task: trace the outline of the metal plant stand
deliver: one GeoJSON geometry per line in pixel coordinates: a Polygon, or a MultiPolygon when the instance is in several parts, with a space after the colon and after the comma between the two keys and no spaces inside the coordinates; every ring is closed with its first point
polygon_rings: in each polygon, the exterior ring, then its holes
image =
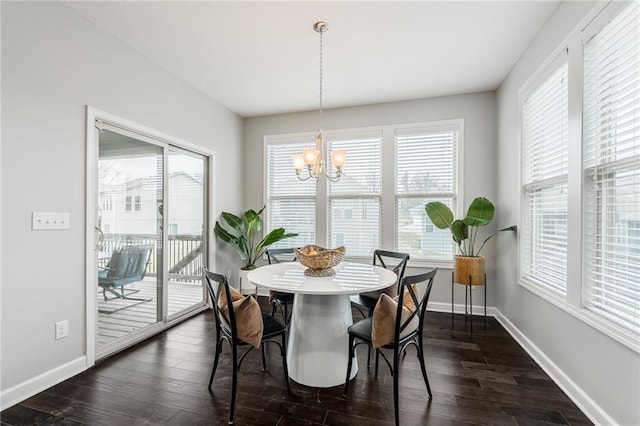
{"type": "MultiPolygon", "coordinates": [[[[472,295],[472,278],[473,277],[469,276],[469,285],[461,284],[465,286],[465,324],[467,320],[467,316],[469,316],[470,321],[471,333],[473,330],[473,315],[472,308],[473,310],[472,295]]],[[[452,315],[452,327],[454,323],[454,284],[456,284],[454,280],[454,275],[452,271],[451,287],[451,291],[452,299],[451,297],[452,315]]],[[[486,286],[486,272],[484,278],[484,285],[483,283],[484,291],[484,327],[486,330],[486,315],[487,317],[486,298],[487,293],[486,286]]]]}

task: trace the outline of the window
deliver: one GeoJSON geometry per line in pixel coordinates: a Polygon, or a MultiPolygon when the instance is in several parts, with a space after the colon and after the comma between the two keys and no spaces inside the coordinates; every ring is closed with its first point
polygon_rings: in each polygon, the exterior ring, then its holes
{"type": "Polygon", "coordinates": [[[438,127],[406,128],[395,130],[395,226],[396,246],[398,251],[409,253],[412,259],[422,259],[450,261],[455,253],[449,229],[442,230],[435,228],[426,214],[425,203],[433,201],[441,201],[455,211],[457,195],[457,161],[459,124],[438,127]]]}
{"type": "Polygon", "coordinates": [[[584,40],[583,165],[583,226],[584,308],[635,333],[640,333],[640,119],[640,24],[639,3],[633,3],[592,36],[584,40]]]}
{"type": "Polygon", "coordinates": [[[127,195],[125,198],[125,211],[130,211],[134,210],[137,211],[141,211],[141,196],[137,195],[135,196],[127,195]]]}
{"type": "Polygon", "coordinates": [[[177,235],[178,233],[178,224],[176,223],[170,223],[168,226],[168,234],[171,235],[177,235]]]}
{"type": "Polygon", "coordinates": [[[113,202],[113,198],[111,194],[102,194],[102,210],[105,211],[111,211],[112,209],[113,202]]]}
{"type": "Polygon", "coordinates": [[[370,257],[376,249],[380,247],[381,209],[381,170],[382,158],[381,154],[382,140],[382,132],[378,131],[369,134],[343,135],[334,135],[328,132],[328,151],[339,150],[346,150],[348,154],[348,172],[337,182],[329,182],[328,189],[328,221],[329,245],[333,248],[344,244],[350,256],[361,257],[370,257]]]}
{"type": "MultiPolygon", "coordinates": [[[[309,146],[304,136],[290,138],[276,139],[276,143],[266,145],[266,168],[267,172],[266,189],[266,216],[267,220],[266,229],[270,230],[276,228],[283,227],[288,232],[294,232],[300,234],[296,237],[286,239],[273,245],[272,248],[283,247],[299,247],[309,244],[316,243],[316,185],[313,179],[306,181],[301,181],[296,177],[291,164],[291,155],[297,154],[309,146]]],[[[262,206],[255,206],[256,210],[262,206]]]]}
{"type": "Polygon", "coordinates": [[[598,3],[584,20],[584,26],[576,28],[567,38],[566,44],[557,48],[563,53],[553,56],[521,91],[522,107],[522,167],[519,282],[540,296],[638,352],[640,345],[640,37],[640,4],[636,2],[598,3]]]}
{"type": "Polygon", "coordinates": [[[347,162],[342,178],[337,182],[331,182],[323,177],[317,184],[313,179],[304,182],[297,179],[291,164],[291,156],[314,144],[315,135],[311,133],[300,135],[277,135],[265,137],[265,167],[267,174],[265,193],[267,205],[267,230],[282,226],[288,231],[300,233],[299,237],[281,242],[279,246],[299,246],[312,243],[331,247],[346,246],[346,257],[370,259],[373,251],[379,248],[409,252],[413,261],[451,263],[454,249],[453,243],[448,232],[432,228],[423,206],[429,200],[442,200],[457,211],[459,195],[457,185],[460,171],[458,165],[462,139],[463,120],[449,120],[444,122],[386,126],[325,132],[327,151],[343,149],[347,151],[347,162]]]}
{"type": "Polygon", "coordinates": [[[522,110],[522,197],[520,278],[531,284],[545,288],[563,296],[567,293],[567,244],[568,184],[568,66],[566,53],[563,53],[536,84],[524,94],[522,110]]]}

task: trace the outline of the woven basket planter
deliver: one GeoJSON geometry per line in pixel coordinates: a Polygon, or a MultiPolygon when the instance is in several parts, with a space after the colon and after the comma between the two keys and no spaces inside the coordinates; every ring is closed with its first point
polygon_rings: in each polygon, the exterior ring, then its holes
{"type": "Polygon", "coordinates": [[[455,256],[454,265],[454,282],[466,285],[485,285],[485,258],[481,256],[475,257],[459,256],[455,256]]]}

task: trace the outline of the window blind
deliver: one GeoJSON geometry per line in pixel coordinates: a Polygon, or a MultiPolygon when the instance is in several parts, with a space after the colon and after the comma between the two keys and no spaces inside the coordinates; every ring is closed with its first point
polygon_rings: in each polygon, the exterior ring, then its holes
{"type": "Polygon", "coordinates": [[[600,316],[640,335],[640,36],[640,6],[635,2],[624,9],[597,33],[584,42],[583,165],[584,196],[583,201],[583,269],[583,301],[585,308],[600,316]]]}
{"type": "Polygon", "coordinates": [[[329,182],[328,189],[328,227],[330,246],[335,247],[345,245],[347,256],[364,257],[370,257],[375,249],[380,248],[381,238],[381,193],[382,135],[380,131],[368,133],[349,135],[329,134],[327,148],[329,152],[333,150],[347,150],[347,161],[342,178],[337,182],[329,182]]]}
{"type": "Polygon", "coordinates": [[[287,232],[294,232],[300,234],[296,237],[286,239],[275,244],[271,247],[299,247],[316,242],[316,187],[315,180],[301,181],[297,178],[291,162],[291,155],[298,154],[311,145],[307,142],[288,142],[276,143],[267,145],[267,185],[266,190],[267,204],[267,218],[266,231],[283,226],[287,232]]]}
{"type": "Polygon", "coordinates": [[[454,246],[449,230],[441,230],[433,226],[425,211],[425,203],[432,201],[440,201],[449,206],[454,212],[457,195],[457,157],[459,128],[454,126],[406,129],[396,129],[395,134],[395,191],[396,195],[395,206],[395,244],[399,251],[409,253],[412,259],[421,259],[451,261],[454,253],[454,246]]]}
{"type": "Polygon", "coordinates": [[[567,280],[567,218],[568,208],[567,185],[568,151],[568,67],[565,54],[561,64],[554,66],[544,79],[525,95],[523,104],[522,155],[522,252],[520,257],[522,279],[545,288],[566,296],[567,280]]]}

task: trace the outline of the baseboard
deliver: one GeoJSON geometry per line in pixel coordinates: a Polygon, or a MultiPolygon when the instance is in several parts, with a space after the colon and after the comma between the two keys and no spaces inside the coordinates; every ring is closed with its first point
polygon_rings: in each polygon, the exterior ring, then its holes
{"type": "MultiPolygon", "coordinates": [[[[452,309],[452,305],[450,303],[432,302],[428,302],[427,309],[431,311],[447,313],[451,313],[452,309]]],[[[484,305],[481,306],[473,306],[473,312],[474,316],[484,316],[484,305]]],[[[453,310],[455,314],[465,314],[465,305],[459,304],[454,304],[454,308],[453,310]]],[[[493,307],[487,306],[487,317],[494,317],[496,314],[496,309],[493,307]]]]}
{"type": "Polygon", "coordinates": [[[542,351],[531,341],[510,321],[497,309],[494,308],[495,316],[500,323],[516,341],[567,395],[592,422],[597,425],[614,425],[618,423],[611,417],[592,399],[542,351]]]}
{"type": "Polygon", "coordinates": [[[82,356],[19,384],[5,390],[0,391],[0,410],[4,410],[28,398],[78,374],[87,369],[87,364],[86,357],[82,356]]]}

